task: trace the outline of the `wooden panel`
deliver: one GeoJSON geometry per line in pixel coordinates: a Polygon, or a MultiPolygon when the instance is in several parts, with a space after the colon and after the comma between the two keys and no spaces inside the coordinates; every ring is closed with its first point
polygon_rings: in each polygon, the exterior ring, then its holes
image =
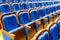
{"type": "Polygon", "coordinates": [[[16,36],[15,35],[15,40],[26,40],[25,31],[24,33],[24,28],[21,29],[14,33],[16,36]]]}
{"type": "Polygon", "coordinates": [[[36,30],[34,22],[33,24],[28,25],[31,26],[31,30],[29,30],[28,37],[27,39],[29,40],[36,34],[36,30]]]}

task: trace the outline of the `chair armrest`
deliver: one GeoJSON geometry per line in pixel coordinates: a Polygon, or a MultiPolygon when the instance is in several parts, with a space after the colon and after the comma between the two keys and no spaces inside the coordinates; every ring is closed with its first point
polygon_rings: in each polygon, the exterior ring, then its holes
{"type": "Polygon", "coordinates": [[[4,30],[1,31],[3,32],[8,35],[8,36],[12,38],[12,40],[14,40],[15,35],[8,32],[4,30]]]}
{"type": "Polygon", "coordinates": [[[31,27],[23,24],[19,24],[22,26],[23,26],[29,30],[31,30],[31,27]]]}
{"type": "Polygon", "coordinates": [[[44,18],[44,20],[48,21],[48,18],[44,18]]]}

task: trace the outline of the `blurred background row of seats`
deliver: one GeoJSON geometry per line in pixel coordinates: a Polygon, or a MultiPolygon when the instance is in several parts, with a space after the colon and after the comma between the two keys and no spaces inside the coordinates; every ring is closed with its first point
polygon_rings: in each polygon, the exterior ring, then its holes
{"type": "Polygon", "coordinates": [[[47,27],[46,29],[43,29],[37,32],[31,40],[60,40],[60,19],[59,18],[55,20],[55,22],[50,23],[47,27]]]}
{"type": "MultiPolygon", "coordinates": [[[[55,4],[54,3],[50,3],[48,2],[46,3],[46,2],[34,2],[34,3],[33,2],[26,3],[26,2],[25,3],[12,3],[12,4],[7,4],[5,3],[5,4],[0,4],[0,15],[1,13],[8,13],[8,12],[17,12],[17,11],[21,11],[21,10],[28,10],[29,11],[28,9],[35,9],[36,8],[36,9],[39,9],[42,8],[42,9],[51,7],[51,4],[52,6],[57,6],[59,3],[55,4]],[[47,3],[49,3],[48,5],[47,3]]],[[[57,8],[56,8],[57,9],[57,8]]]]}
{"type": "MultiPolygon", "coordinates": [[[[14,3],[25,2],[33,2],[37,1],[42,2],[38,0],[0,0],[0,3],[14,3]]],[[[55,1],[53,2],[55,3],[59,3],[59,1],[55,1]]],[[[47,2],[52,3],[54,3],[50,1],[49,1],[47,2]]]]}

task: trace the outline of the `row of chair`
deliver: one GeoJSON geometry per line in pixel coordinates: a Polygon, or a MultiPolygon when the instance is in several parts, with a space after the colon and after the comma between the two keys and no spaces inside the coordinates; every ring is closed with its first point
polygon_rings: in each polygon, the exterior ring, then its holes
{"type": "Polygon", "coordinates": [[[37,32],[33,38],[30,40],[60,40],[60,19],[59,18],[55,20],[55,22],[49,24],[47,28],[45,29],[43,29],[37,32]]]}
{"type": "Polygon", "coordinates": [[[7,3],[13,2],[11,3],[18,2],[26,2],[26,0],[0,0],[0,3],[6,3],[9,2],[7,3]]]}
{"type": "MultiPolygon", "coordinates": [[[[45,27],[47,27],[49,21],[46,21],[45,19],[39,20],[39,21],[34,21],[35,20],[39,19],[42,14],[39,14],[41,12],[43,11],[41,9],[39,9],[40,11],[37,13],[36,10],[31,10],[30,13],[29,13],[26,11],[26,12],[21,12],[15,15],[13,12],[12,14],[5,14],[1,16],[1,18],[0,18],[1,20],[0,21],[1,21],[1,27],[2,27],[2,29],[6,30],[6,31],[10,32],[16,35],[16,38],[15,39],[17,40],[17,39],[20,40],[21,39],[21,40],[25,40],[25,39],[30,40],[35,34],[38,31],[44,28],[43,26],[44,26],[45,23],[45,27]],[[31,27],[31,30],[27,29],[27,26],[26,25],[27,25],[31,27]],[[29,18],[28,14],[30,14],[30,16],[31,18],[29,18]],[[25,28],[23,27],[22,26],[25,26],[25,28]],[[18,22],[18,19],[19,19],[19,22],[18,22]],[[47,22],[47,25],[46,25],[46,22],[47,22]],[[37,15],[39,14],[40,16],[37,15]],[[32,23],[31,21],[33,21],[32,23]],[[42,24],[41,22],[43,22],[42,24]],[[26,24],[24,25],[24,24],[26,24]],[[38,25],[38,24],[40,24],[38,25]],[[19,26],[21,26],[19,27],[19,26]],[[22,24],[23,24],[23,25],[22,24]],[[21,25],[22,25],[22,26],[21,25]],[[31,35],[31,36],[30,36],[31,35]]],[[[52,12],[51,13],[55,12],[56,10],[53,10],[51,8],[52,12]]],[[[44,17],[45,15],[41,16],[44,17]]],[[[55,16],[53,17],[54,20],[55,16]]],[[[53,9],[56,9],[53,7],[53,9]]],[[[50,17],[50,16],[47,16],[47,17],[50,17]]],[[[44,14],[45,12],[43,12],[44,14]]],[[[58,15],[56,16],[57,17],[58,15]]],[[[28,27],[28,28],[30,28],[28,27]]],[[[47,11],[47,10],[46,10],[47,11]]],[[[50,10],[49,11],[50,11],[50,10]]],[[[53,16],[53,15],[52,15],[53,16]]],[[[46,18],[46,17],[45,17],[46,18]]],[[[50,20],[51,21],[51,20],[50,20]]],[[[52,21],[53,22],[53,21],[52,21]]]]}
{"type": "MultiPolygon", "coordinates": [[[[10,5],[10,4],[0,4],[0,15],[2,12],[4,14],[9,12],[16,12],[16,11],[20,11],[21,10],[31,9],[31,8],[33,9],[33,8],[36,8],[39,7],[39,10],[42,6],[48,6],[46,2],[45,3],[41,3],[41,2],[34,2],[34,3],[33,2],[29,2],[29,3],[21,3],[21,4],[20,3],[14,3],[10,5]],[[46,3],[46,4],[45,4],[46,3]]],[[[53,4],[50,4],[50,5],[53,5],[53,4]]]]}
{"type": "MultiPolygon", "coordinates": [[[[0,3],[14,3],[25,2],[31,2],[40,1],[38,0],[0,0],[0,3]]],[[[59,1],[54,1],[54,3],[59,3],[59,1]]],[[[47,1],[51,3],[53,2],[47,1]]]]}

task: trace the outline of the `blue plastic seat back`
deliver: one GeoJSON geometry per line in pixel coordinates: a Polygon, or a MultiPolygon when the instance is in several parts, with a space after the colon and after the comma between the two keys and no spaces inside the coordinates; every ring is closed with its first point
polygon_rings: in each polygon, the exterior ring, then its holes
{"type": "Polygon", "coordinates": [[[50,15],[51,12],[51,7],[48,9],[50,15]]]}
{"type": "Polygon", "coordinates": [[[56,6],[56,10],[60,9],[59,8],[59,6],[56,6]]]}
{"type": "Polygon", "coordinates": [[[15,11],[19,11],[20,9],[20,5],[18,4],[14,4],[16,3],[12,4],[12,10],[15,11]]]}
{"type": "Polygon", "coordinates": [[[50,9],[50,13],[54,12],[53,11],[52,6],[50,9]]]}
{"type": "Polygon", "coordinates": [[[34,1],[36,0],[31,0],[34,1]]]}
{"type": "Polygon", "coordinates": [[[18,3],[22,0],[14,0],[18,3]]]}
{"type": "Polygon", "coordinates": [[[41,36],[38,37],[38,40],[50,40],[49,33],[48,32],[44,32],[41,36]]]}
{"type": "Polygon", "coordinates": [[[34,4],[34,8],[37,7],[38,7],[38,3],[36,1],[34,4]]]}
{"type": "Polygon", "coordinates": [[[33,0],[28,0],[30,2],[33,0]]]}
{"type": "Polygon", "coordinates": [[[56,8],[55,6],[56,10],[60,10],[60,6],[56,6],[56,8]]]}
{"type": "Polygon", "coordinates": [[[23,12],[19,13],[19,16],[18,16],[21,24],[26,24],[30,22],[30,20],[27,12],[23,12]]]}
{"type": "Polygon", "coordinates": [[[22,10],[23,9],[27,9],[27,7],[26,3],[21,3],[22,10]]]}
{"type": "Polygon", "coordinates": [[[49,14],[49,9],[47,8],[46,7],[43,11],[44,14],[47,15],[49,14]]]}
{"type": "Polygon", "coordinates": [[[37,10],[31,10],[30,12],[30,16],[31,20],[35,20],[38,19],[38,15],[36,11],[37,10]]]}
{"type": "Polygon", "coordinates": [[[48,6],[49,4],[49,2],[45,2],[47,3],[48,6]]]}
{"type": "Polygon", "coordinates": [[[28,3],[28,8],[33,8],[33,4],[32,3],[28,3]]]}
{"type": "Polygon", "coordinates": [[[55,7],[52,7],[53,13],[55,11],[55,7]]]}
{"type": "Polygon", "coordinates": [[[26,2],[28,0],[22,0],[22,2],[26,2]]]}
{"type": "Polygon", "coordinates": [[[9,4],[1,4],[0,8],[2,13],[5,13],[10,12],[10,8],[9,4]]]}
{"type": "Polygon", "coordinates": [[[45,6],[45,2],[42,2],[42,6],[45,6]]]}
{"type": "Polygon", "coordinates": [[[56,6],[52,9],[54,9],[55,12],[56,10],[56,6]]]}
{"type": "Polygon", "coordinates": [[[57,21],[58,32],[60,32],[60,20],[57,21]]]}
{"type": "Polygon", "coordinates": [[[42,7],[40,6],[42,6],[41,2],[38,2],[38,6],[42,7]]]}
{"type": "Polygon", "coordinates": [[[60,2],[55,1],[54,4],[58,4],[60,2]]]}
{"type": "Polygon", "coordinates": [[[6,31],[10,31],[18,27],[18,22],[16,18],[16,15],[12,14],[11,15],[7,15],[2,18],[2,23],[3,21],[4,28],[6,31]]]}
{"type": "Polygon", "coordinates": [[[8,0],[9,3],[13,3],[15,1],[13,0],[8,0]]]}
{"type": "Polygon", "coordinates": [[[53,24],[50,28],[50,30],[49,28],[50,36],[51,40],[58,40],[58,29],[56,24],[53,24]]]}
{"type": "Polygon", "coordinates": [[[7,1],[5,0],[0,0],[0,3],[5,2],[7,1]]]}
{"type": "Polygon", "coordinates": [[[39,0],[35,0],[37,1],[39,0]]]}
{"type": "Polygon", "coordinates": [[[51,2],[49,2],[49,5],[51,5],[51,2]]]}
{"type": "Polygon", "coordinates": [[[43,2],[42,5],[45,6],[46,6],[46,2],[43,2]]]}
{"type": "Polygon", "coordinates": [[[44,14],[42,9],[39,9],[38,12],[39,17],[42,17],[46,14],[44,14]]]}
{"type": "Polygon", "coordinates": [[[46,2],[46,6],[48,6],[48,2],[46,2]]]}

